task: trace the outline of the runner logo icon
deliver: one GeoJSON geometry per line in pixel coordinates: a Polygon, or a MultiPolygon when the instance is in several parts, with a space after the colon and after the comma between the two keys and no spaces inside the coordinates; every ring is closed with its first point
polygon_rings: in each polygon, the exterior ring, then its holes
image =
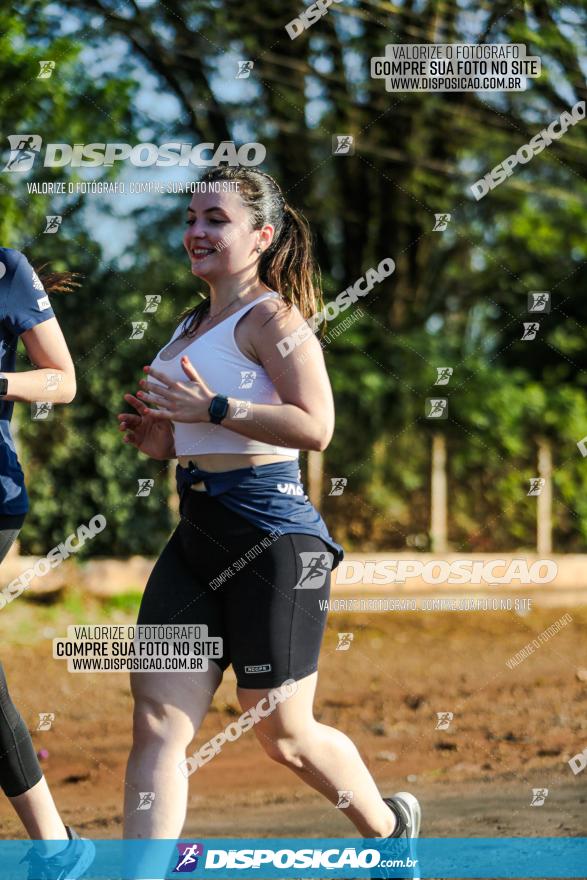
{"type": "Polygon", "coordinates": [[[548,788],[532,788],[532,797],[531,801],[530,806],[540,806],[544,805],[546,797],[548,796],[549,790],[548,788]]]}
{"type": "Polygon", "coordinates": [[[24,172],[31,169],[35,160],[36,156],[40,151],[42,144],[42,139],[40,135],[34,134],[14,134],[8,136],[11,152],[3,171],[20,172],[24,172]]]}
{"type": "Polygon", "coordinates": [[[442,213],[438,214],[435,213],[435,223],[432,231],[444,231],[447,229],[451,219],[451,213],[446,214],[442,213]]]}
{"type": "Polygon", "coordinates": [[[437,723],[435,729],[438,730],[448,730],[453,719],[455,715],[451,712],[437,712],[437,723]]]}
{"type": "Polygon", "coordinates": [[[336,807],[340,809],[346,809],[350,806],[353,796],[353,791],[349,790],[337,790],[338,797],[338,801],[336,807]]]}
{"type": "Polygon", "coordinates": [[[62,215],[46,215],[46,226],[43,233],[52,234],[57,233],[61,225],[63,219],[62,215]]]}
{"type": "Polygon", "coordinates": [[[139,802],[137,808],[138,811],[150,810],[155,798],[155,792],[139,792],[139,802]]]}
{"type": "Polygon", "coordinates": [[[536,336],[540,328],[540,324],[536,322],[523,322],[524,330],[521,339],[523,341],[530,341],[536,338],[536,336]]]}
{"type": "Polygon", "coordinates": [[[327,576],[332,567],[334,557],[331,552],[304,551],[299,553],[303,569],[299,580],[293,589],[319,589],[324,585],[327,576]]]}
{"type": "Polygon", "coordinates": [[[332,139],[332,152],[336,155],[354,155],[354,137],[351,135],[341,134],[343,135],[334,135],[332,139]]]}
{"type": "Polygon", "coordinates": [[[550,292],[546,291],[537,291],[528,293],[528,312],[537,312],[550,313],[550,309],[551,299],[550,292]]]}
{"type": "Polygon", "coordinates": [[[53,722],[55,719],[55,714],[51,712],[44,712],[39,714],[39,723],[37,727],[37,731],[43,731],[50,730],[53,722]]]}
{"type": "Polygon", "coordinates": [[[199,843],[176,843],[178,851],[178,860],[173,872],[190,873],[196,869],[198,864],[198,857],[203,855],[204,849],[203,845],[199,843]]]}

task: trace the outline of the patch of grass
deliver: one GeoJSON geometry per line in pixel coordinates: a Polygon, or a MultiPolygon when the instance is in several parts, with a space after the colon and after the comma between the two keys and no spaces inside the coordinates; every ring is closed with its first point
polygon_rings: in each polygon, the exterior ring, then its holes
{"type": "Polygon", "coordinates": [[[40,601],[24,596],[16,599],[0,611],[0,641],[4,644],[32,644],[57,636],[64,636],[68,625],[75,625],[109,623],[113,619],[118,623],[135,624],[141,599],[141,593],[131,590],[119,595],[102,599],[85,594],[81,590],[65,590],[58,600],[49,602],[44,599],[40,601]]]}
{"type": "Polygon", "coordinates": [[[129,613],[137,613],[141,602],[142,593],[135,591],[130,591],[114,596],[109,597],[103,601],[102,605],[105,613],[108,614],[114,611],[121,611],[129,613]]]}

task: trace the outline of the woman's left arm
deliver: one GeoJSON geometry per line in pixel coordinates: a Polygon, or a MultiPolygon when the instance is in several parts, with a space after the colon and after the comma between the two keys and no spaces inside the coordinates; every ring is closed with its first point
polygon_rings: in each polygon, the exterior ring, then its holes
{"type": "Polygon", "coordinates": [[[75,369],[63,334],[56,318],[52,318],[37,324],[20,335],[30,360],[38,369],[3,374],[8,380],[7,394],[2,399],[25,402],[42,401],[50,401],[54,403],[70,403],[75,396],[76,388],[75,369]]]}
{"type": "Polygon", "coordinates": [[[322,451],[326,449],[333,435],[335,418],[333,396],[322,349],[318,340],[296,308],[287,309],[281,304],[276,312],[274,303],[263,302],[252,313],[249,334],[252,350],[267,373],[281,399],[281,404],[258,404],[229,397],[229,411],[221,425],[239,434],[277,446],[322,451]],[[294,339],[301,328],[300,337],[306,340],[291,349],[291,345],[280,347],[292,351],[286,356],[282,355],[278,344],[286,338],[294,339]]]}
{"type": "MultiPolygon", "coordinates": [[[[229,410],[221,426],[244,436],[279,447],[286,447],[322,451],[328,446],[334,430],[334,401],[321,346],[296,307],[291,308],[264,301],[247,315],[247,347],[265,369],[282,401],[278,404],[260,404],[229,397],[229,410]],[[294,338],[302,328],[304,341],[294,347],[290,354],[284,357],[280,350],[290,346],[277,346],[287,337],[294,338]]],[[[147,372],[162,383],[164,387],[142,380],[141,385],[147,391],[137,393],[145,403],[153,403],[157,408],[153,412],[161,417],[183,422],[209,422],[208,406],[215,394],[223,392],[208,387],[188,360],[183,358],[182,363],[188,382],[169,383],[164,373],[147,368],[147,372]]]]}

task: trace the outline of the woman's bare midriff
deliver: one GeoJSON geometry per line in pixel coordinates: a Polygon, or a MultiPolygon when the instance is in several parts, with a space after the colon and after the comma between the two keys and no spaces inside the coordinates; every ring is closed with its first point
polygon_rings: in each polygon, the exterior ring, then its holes
{"type": "MultiPolygon", "coordinates": [[[[266,454],[251,454],[209,453],[197,456],[191,455],[178,456],[177,461],[183,467],[187,468],[190,461],[204,471],[219,472],[232,470],[282,461],[291,461],[292,459],[282,455],[266,454]]],[[[193,484],[190,488],[195,491],[206,491],[203,481],[193,484]]]]}

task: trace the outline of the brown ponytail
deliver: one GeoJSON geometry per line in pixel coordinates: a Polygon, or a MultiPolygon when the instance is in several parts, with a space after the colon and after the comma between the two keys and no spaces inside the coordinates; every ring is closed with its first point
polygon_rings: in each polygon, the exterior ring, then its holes
{"type": "MultiPolygon", "coordinates": [[[[304,216],[287,203],[276,181],[266,173],[253,168],[220,166],[205,173],[200,180],[205,183],[220,181],[237,181],[240,198],[251,213],[251,229],[259,229],[266,224],[270,224],[276,229],[272,242],[259,259],[259,278],[268,287],[280,293],[288,308],[295,304],[304,318],[309,318],[323,307],[320,273],[313,256],[311,234],[308,224],[304,216]]],[[[183,313],[182,318],[187,318],[181,336],[194,332],[210,306],[207,298],[194,308],[183,313]]]]}
{"type": "Polygon", "coordinates": [[[45,290],[49,294],[58,293],[71,293],[76,288],[81,286],[81,282],[76,279],[83,277],[79,273],[66,271],[62,272],[47,272],[43,270],[50,264],[46,263],[34,269],[35,270],[45,290]]]}
{"type": "Polygon", "coordinates": [[[271,288],[283,294],[298,307],[303,317],[307,318],[315,314],[322,301],[322,296],[320,288],[319,273],[312,255],[311,235],[308,224],[303,215],[284,201],[283,206],[283,218],[281,230],[277,231],[271,246],[263,254],[260,261],[259,272],[261,280],[271,288]]]}

